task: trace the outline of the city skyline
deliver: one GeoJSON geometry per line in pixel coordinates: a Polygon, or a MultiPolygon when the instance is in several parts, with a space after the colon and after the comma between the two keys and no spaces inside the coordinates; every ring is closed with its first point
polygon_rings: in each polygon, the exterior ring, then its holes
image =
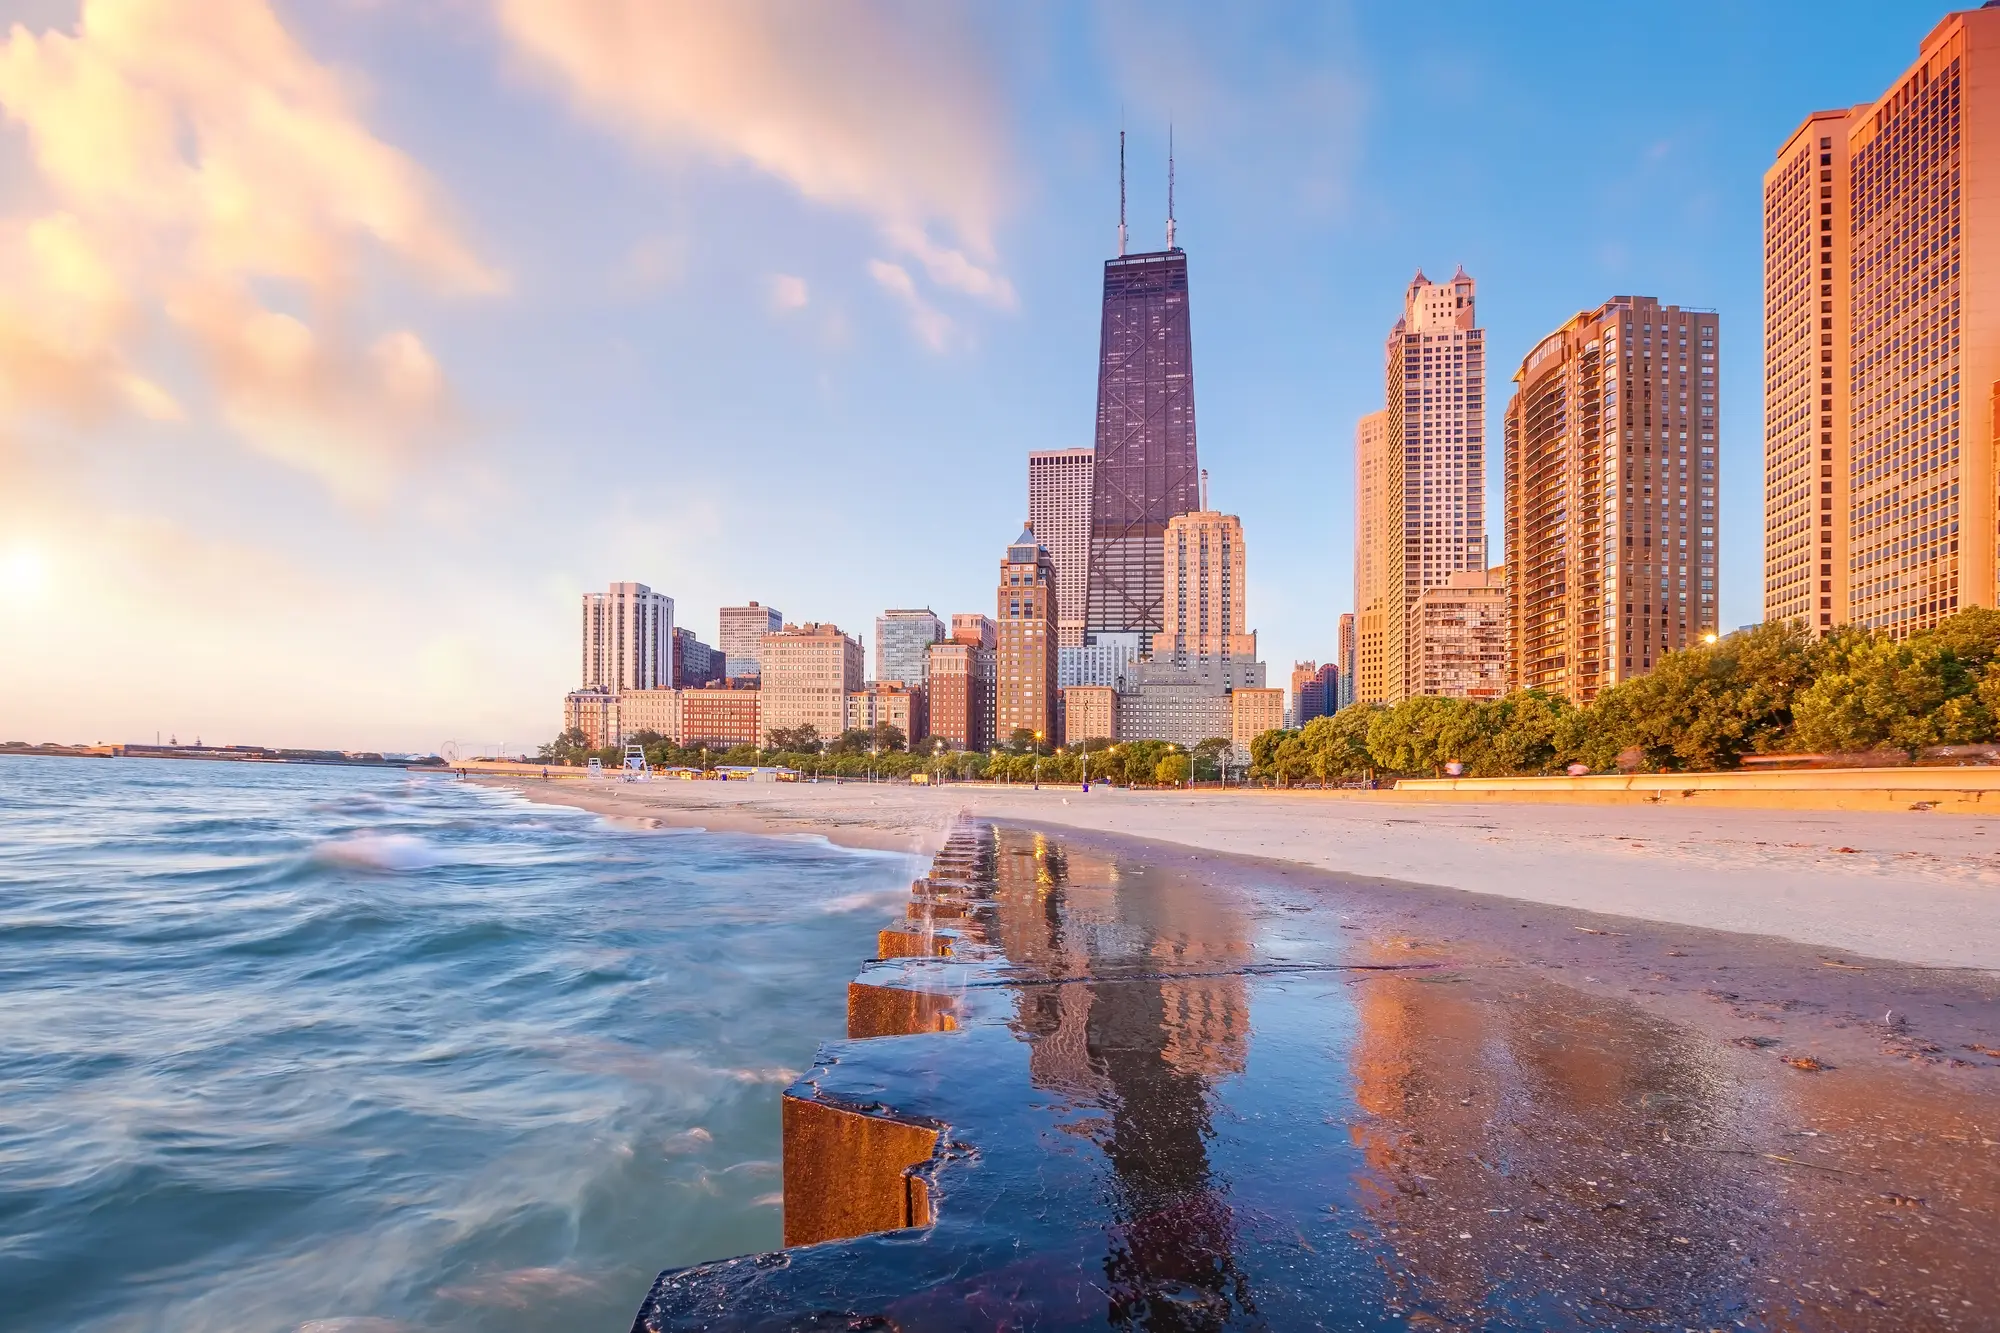
{"type": "MultiPolygon", "coordinates": [[[[776,146],[746,135],[745,104],[706,86],[681,101],[622,74],[604,24],[520,0],[471,25],[441,25],[392,7],[306,7],[233,0],[184,17],[51,3],[21,12],[0,67],[9,173],[0,254],[14,278],[0,322],[67,339],[1,365],[0,633],[29,647],[0,663],[0,738],[122,740],[164,729],[225,739],[429,750],[447,738],[518,748],[548,738],[550,699],[573,687],[576,593],[636,575],[677,600],[680,623],[708,640],[711,608],[757,596],[853,627],[894,606],[981,607],[992,547],[1019,526],[1021,454],[1089,444],[1097,271],[1114,248],[1117,108],[1129,104],[1134,248],[1163,232],[1167,112],[1174,110],[1181,235],[1201,296],[1204,452],[1260,553],[1249,588],[1268,661],[1328,657],[1349,581],[1353,422],[1380,396],[1380,341],[1401,284],[1419,263],[1477,273],[1489,353],[1485,509],[1500,513],[1496,368],[1516,365],[1538,337],[1614,292],[1648,292],[1751,321],[1760,313],[1763,172],[1805,115],[1878,97],[1908,67],[1945,6],[1850,6],[1824,16],[1831,35],[1809,67],[1767,63],[1785,17],[1712,8],[1511,24],[1467,4],[1440,12],[1462,74],[1441,94],[1396,57],[1418,34],[1413,15],[1299,9],[1249,18],[1167,10],[1132,44],[1114,19],[937,15],[898,32],[879,13],[828,28],[814,69],[746,68],[744,87],[775,89],[776,146]],[[1703,55],[1675,102],[1613,99],[1593,143],[1555,167],[1520,147],[1567,110],[1554,75],[1621,47],[1703,55]],[[258,89],[296,88],[289,112],[350,155],[292,164],[244,127],[258,89]],[[870,502],[885,468],[912,479],[916,511],[946,519],[858,538],[837,525],[870,502]],[[174,142],[126,143],[92,98],[145,89],[189,134],[174,142]],[[1455,207],[1400,194],[1400,162],[1455,142],[1466,160],[1455,207]],[[65,123],[149,165],[138,201],[66,155],[65,123]],[[184,187],[201,161],[249,182],[250,234],[202,211],[184,187]],[[824,114],[866,85],[883,111],[824,114]],[[1066,55],[1059,81],[1027,57],[1047,44],[1066,55]],[[499,126],[516,147],[507,162],[478,148],[499,126]],[[64,50],[103,77],[71,85],[64,50]]],[[[1720,628],[1762,617],[1761,375],[1741,337],[1725,362],[1720,628]]],[[[768,21],[752,6],[699,33],[662,5],[634,36],[668,70],[768,21]]]]}

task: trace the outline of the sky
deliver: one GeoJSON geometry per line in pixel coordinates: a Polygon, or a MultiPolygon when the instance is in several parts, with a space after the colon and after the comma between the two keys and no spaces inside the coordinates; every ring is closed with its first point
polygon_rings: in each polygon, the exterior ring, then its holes
{"type": "Polygon", "coordinates": [[[521,751],[553,736],[579,672],[579,594],[634,579],[674,597],[677,621],[713,643],[719,606],[752,599],[871,638],[883,607],[992,612],[999,557],[1026,517],[1026,452],[1092,444],[1101,262],[1116,252],[1118,128],[1128,130],[1133,250],[1163,243],[1168,125],[1176,148],[1178,241],[1189,255],[1199,449],[1215,507],[1241,515],[1249,558],[1249,616],[1275,684],[1295,660],[1333,656],[1338,615],[1351,607],[1353,424],[1381,404],[1383,343],[1413,272],[1473,274],[1490,358],[1487,431],[1491,549],[1501,556],[1499,430],[1513,368],[1574,312],[1627,293],[1721,312],[1721,624],[1761,618],[1761,171],[1810,110],[1870,100],[1905,67],[1946,7],[1895,0],[1817,4],[1016,4],[599,0],[0,0],[0,741],[193,741],[359,749],[521,751]]]}

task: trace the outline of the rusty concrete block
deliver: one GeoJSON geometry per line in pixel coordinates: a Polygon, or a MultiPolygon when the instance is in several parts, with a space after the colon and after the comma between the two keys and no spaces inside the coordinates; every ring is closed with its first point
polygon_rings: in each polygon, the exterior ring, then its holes
{"type": "Polygon", "coordinates": [[[931,992],[853,982],[848,987],[848,1037],[856,1039],[954,1030],[956,1026],[951,997],[931,992]]]}
{"type": "Polygon", "coordinates": [[[808,1245],[926,1224],[932,1221],[928,1189],[911,1171],[931,1159],[939,1138],[938,1129],[787,1094],[782,1101],[784,1214],[783,1243],[787,1246],[808,1245]]]}

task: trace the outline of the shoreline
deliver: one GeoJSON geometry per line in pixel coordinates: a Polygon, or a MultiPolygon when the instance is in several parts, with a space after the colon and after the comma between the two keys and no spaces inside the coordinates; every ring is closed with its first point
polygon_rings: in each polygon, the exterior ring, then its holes
{"type": "Polygon", "coordinates": [[[529,799],[677,827],[752,834],[821,836],[839,845],[920,855],[935,853],[957,817],[1116,836],[1183,849],[1329,871],[1382,889],[1440,888],[1652,922],[1773,938],[1915,966],[2000,970],[2000,818],[1913,813],[1877,814],[1472,803],[1329,802],[1275,793],[1146,792],[964,785],[929,788],[883,784],[565,783],[477,776],[469,780],[516,790],[529,799]]]}

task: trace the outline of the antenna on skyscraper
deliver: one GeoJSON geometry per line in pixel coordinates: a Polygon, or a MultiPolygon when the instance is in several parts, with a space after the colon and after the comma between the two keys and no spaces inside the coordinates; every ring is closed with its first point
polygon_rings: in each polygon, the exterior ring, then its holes
{"type": "Polygon", "coordinates": [[[1120,136],[1119,184],[1120,193],[1118,237],[1118,255],[1123,258],[1127,251],[1126,192],[1125,131],[1121,123],[1120,136]]]}
{"type": "Polygon", "coordinates": [[[1167,201],[1166,240],[1166,249],[1171,252],[1175,247],[1174,189],[1175,179],[1172,126],[1170,120],[1169,135],[1169,171],[1167,201]]]}

